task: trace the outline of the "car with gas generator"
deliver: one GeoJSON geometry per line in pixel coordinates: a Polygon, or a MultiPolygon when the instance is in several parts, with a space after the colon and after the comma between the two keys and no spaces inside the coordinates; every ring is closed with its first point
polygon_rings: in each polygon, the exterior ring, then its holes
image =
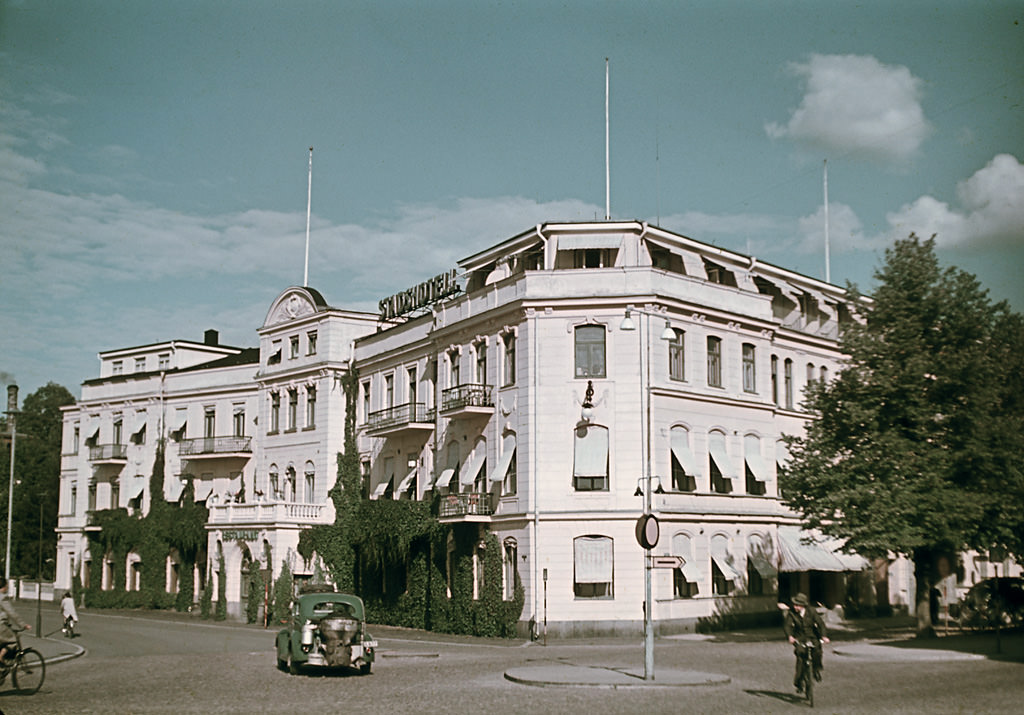
{"type": "Polygon", "coordinates": [[[352,670],[364,675],[370,673],[378,644],[365,631],[365,610],[363,602],[358,596],[334,592],[301,593],[295,600],[289,624],[276,635],[276,655],[278,667],[295,675],[306,667],[352,670]]]}

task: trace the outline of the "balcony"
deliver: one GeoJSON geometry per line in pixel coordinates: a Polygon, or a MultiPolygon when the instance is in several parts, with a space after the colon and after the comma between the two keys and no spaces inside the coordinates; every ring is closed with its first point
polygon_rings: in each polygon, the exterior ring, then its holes
{"type": "Polygon", "coordinates": [[[90,461],[102,464],[123,464],[127,462],[127,446],[120,444],[106,444],[102,445],[89,446],[89,457],[90,461]]]}
{"type": "Polygon", "coordinates": [[[493,502],[490,494],[486,493],[472,492],[474,493],[451,494],[442,496],[439,505],[439,520],[443,522],[462,521],[490,521],[490,517],[494,512],[493,502]]]}
{"type": "Polygon", "coordinates": [[[191,459],[240,458],[249,458],[252,452],[251,443],[251,437],[239,436],[230,436],[228,437],[216,437],[184,439],[179,442],[179,457],[187,457],[191,459]]]}
{"type": "Polygon", "coordinates": [[[446,417],[452,417],[478,415],[489,415],[494,413],[494,403],[492,397],[492,386],[483,384],[464,384],[442,391],[441,414],[446,417]]]}
{"type": "Polygon", "coordinates": [[[433,430],[435,418],[433,411],[427,409],[424,403],[415,402],[394,406],[368,414],[366,425],[367,433],[371,436],[385,436],[410,431],[421,431],[428,432],[433,430]]]}
{"type": "Polygon", "coordinates": [[[277,502],[241,503],[214,504],[209,506],[209,525],[248,524],[312,524],[333,523],[334,513],[324,504],[277,502]]]}

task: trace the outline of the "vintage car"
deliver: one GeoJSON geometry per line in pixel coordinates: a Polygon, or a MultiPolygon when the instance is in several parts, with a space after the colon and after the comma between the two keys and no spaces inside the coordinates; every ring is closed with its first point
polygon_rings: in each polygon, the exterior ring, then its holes
{"type": "Polygon", "coordinates": [[[276,654],[278,667],[296,675],[303,666],[352,669],[362,674],[369,674],[375,657],[376,642],[365,631],[365,612],[362,600],[357,596],[333,592],[303,593],[294,600],[290,624],[279,632],[276,639],[276,654]]]}

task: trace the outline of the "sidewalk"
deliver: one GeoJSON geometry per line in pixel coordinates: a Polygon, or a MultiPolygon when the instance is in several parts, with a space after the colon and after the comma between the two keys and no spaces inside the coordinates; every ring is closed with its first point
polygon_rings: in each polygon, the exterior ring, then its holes
{"type": "Polygon", "coordinates": [[[22,648],[32,648],[38,651],[48,665],[76,658],[86,653],[86,648],[76,643],[77,639],[69,639],[62,636],[59,629],[55,636],[45,637],[40,637],[32,633],[21,633],[22,648]]]}

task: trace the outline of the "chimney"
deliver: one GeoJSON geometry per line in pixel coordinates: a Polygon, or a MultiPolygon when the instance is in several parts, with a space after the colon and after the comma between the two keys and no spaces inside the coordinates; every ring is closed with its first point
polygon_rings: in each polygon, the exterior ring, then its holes
{"type": "Polygon", "coordinates": [[[219,332],[213,329],[209,329],[204,332],[204,344],[210,346],[217,346],[219,341],[219,332]]]}

